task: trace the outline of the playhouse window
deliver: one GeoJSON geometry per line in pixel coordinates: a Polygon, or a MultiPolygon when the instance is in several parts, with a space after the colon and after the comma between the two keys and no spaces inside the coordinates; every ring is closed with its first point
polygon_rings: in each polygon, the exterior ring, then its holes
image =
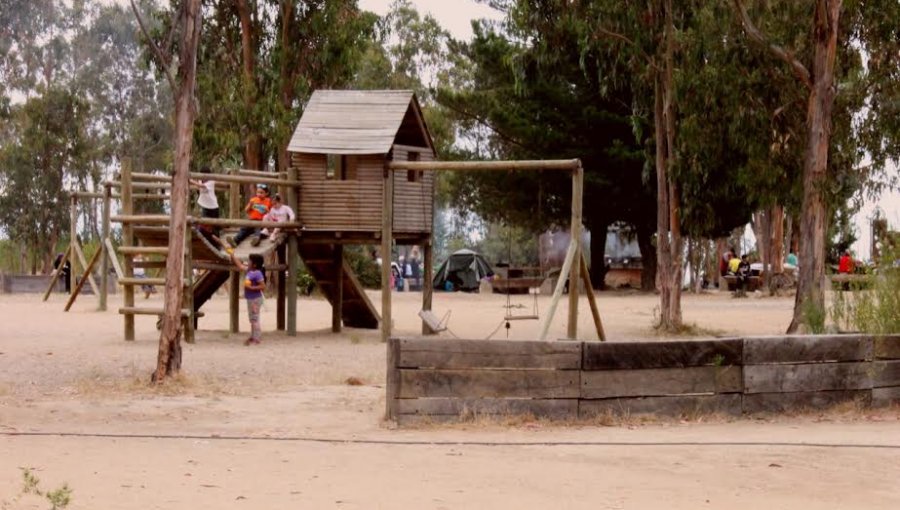
{"type": "Polygon", "coordinates": [[[348,155],[341,155],[327,154],[326,178],[333,180],[355,180],[357,175],[357,160],[356,156],[348,155]]]}
{"type": "MultiPolygon", "coordinates": [[[[407,174],[407,178],[408,182],[421,182],[424,172],[420,170],[408,170],[407,174]]],[[[409,152],[407,156],[407,160],[411,162],[414,161],[419,161],[419,152],[409,152]]]]}

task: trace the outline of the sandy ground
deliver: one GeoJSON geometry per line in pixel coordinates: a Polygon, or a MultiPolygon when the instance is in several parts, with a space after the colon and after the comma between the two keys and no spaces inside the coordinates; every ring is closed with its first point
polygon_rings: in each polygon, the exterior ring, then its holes
{"type": "MultiPolygon", "coordinates": [[[[68,484],[74,491],[70,508],[655,508],[900,508],[900,414],[896,410],[834,413],[766,419],[641,422],[632,419],[609,427],[598,423],[550,424],[541,422],[489,423],[397,430],[383,422],[384,348],[377,331],[347,330],[338,336],[329,332],[330,308],[322,299],[302,298],[299,308],[300,335],[292,339],[274,332],[274,301],[264,313],[264,344],[244,348],[244,336],[227,334],[227,297],[218,295],[207,307],[196,344],[185,346],[182,380],[158,390],[146,385],[156,356],[155,318],[137,317],[137,342],[122,342],[122,322],[115,296],[107,313],[98,313],[92,297],[82,297],[71,312],[64,314],[62,295],[42,303],[37,295],[0,296],[0,497],[0,509],[49,508],[34,495],[22,495],[22,468],[32,468],[46,489],[68,484]],[[361,386],[344,384],[350,376],[363,381],[361,386]]],[[[684,318],[709,335],[778,334],[787,326],[793,302],[790,298],[731,299],[726,293],[684,297],[684,318]]],[[[434,309],[439,317],[451,309],[450,328],[459,337],[486,338],[502,323],[505,296],[436,294],[434,309]]],[[[604,293],[598,298],[608,336],[615,340],[652,340],[655,297],[636,293],[604,293]]],[[[394,294],[395,326],[398,334],[416,334],[421,294],[394,294]]],[[[515,322],[509,338],[534,338],[537,322],[515,322]]],[[[585,301],[579,329],[583,338],[596,338],[585,301]]],[[[562,302],[551,335],[563,336],[567,306],[562,302]]],[[[514,311],[526,314],[531,306],[528,296],[512,300],[526,307],[514,311]]],[[[493,336],[500,341],[507,336],[502,327],[493,336]]],[[[147,305],[161,306],[156,296],[147,305]]],[[[549,301],[541,297],[542,313],[549,301]]]]}

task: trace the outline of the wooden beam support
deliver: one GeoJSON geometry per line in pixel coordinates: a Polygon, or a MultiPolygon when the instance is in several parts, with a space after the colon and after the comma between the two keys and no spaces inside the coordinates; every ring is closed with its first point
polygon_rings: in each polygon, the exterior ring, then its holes
{"type": "MultiPolygon", "coordinates": [[[[65,265],[68,261],[71,250],[71,243],[65,251],[58,267],[54,272],[52,276],[49,284],[43,296],[42,301],[47,301],[47,300],[60,276],[63,272],[65,265]]],[[[71,273],[70,276],[71,279],[71,273]]]]}
{"type": "Polygon", "coordinates": [[[606,338],[595,296],[592,286],[585,256],[582,250],[580,259],[581,261],[581,279],[585,286],[585,291],[587,295],[592,315],[593,320],[599,341],[606,341],[606,338]]]}
{"type": "Polygon", "coordinates": [[[570,265],[569,284],[569,303],[567,327],[567,338],[573,340],[577,338],[578,320],[578,307],[580,280],[579,274],[581,266],[582,250],[582,214],[583,192],[583,170],[579,162],[578,166],[572,171],[572,188],[570,234],[570,243],[575,245],[574,263],[570,265]]]}
{"type": "Polygon", "coordinates": [[[117,249],[119,253],[127,255],[134,255],[138,254],[145,255],[155,255],[166,256],[168,253],[168,248],[164,246],[121,246],[117,249]]]}
{"type": "Polygon", "coordinates": [[[276,309],[276,330],[281,331],[285,331],[286,309],[285,310],[286,298],[286,275],[285,266],[286,246],[283,243],[276,248],[276,255],[278,262],[279,269],[272,268],[271,271],[277,271],[277,286],[276,309]]]}
{"type": "Polygon", "coordinates": [[[385,167],[383,182],[382,234],[381,239],[381,280],[382,308],[381,313],[382,317],[381,334],[383,342],[387,342],[390,337],[392,329],[391,298],[390,275],[391,275],[392,243],[393,199],[394,172],[388,170],[389,161],[385,167]]]}
{"type": "MultiPolygon", "coordinates": [[[[265,184],[282,186],[299,187],[300,183],[296,180],[283,179],[272,177],[272,173],[259,172],[262,174],[266,174],[270,177],[256,174],[252,175],[246,175],[244,170],[239,173],[229,174],[207,174],[196,172],[190,172],[190,179],[210,179],[219,182],[245,184],[265,184]]],[[[160,175],[145,173],[134,173],[132,176],[134,180],[139,180],[143,182],[149,182],[170,183],[172,179],[171,176],[160,175]]]]}
{"type": "MultiPolygon", "coordinates": [[[[239,323],[240,295],[240,272],[234,272],[230,274],[229,283],[229,328],[231,333],[236,333],[240,332],[239,323]]],[[[230,183],[229,200],[229,218],[236,219],[240,216],[240,209],[241,191],[239,183],[234,182],[230,183]]]]}
{"type": "Polygon", "coordinates": [[[106,241],[109,239],[110,231],[111,199],[111,187],[104,186],[102,209],[101,242],[99,249],[102,253],[100,272],[100,282],[99,311],[107,311],[109,279],[110,257],[115,256],[115,252],[109,252],[106,241]]]}
{"type": "MultiPolygon", "coordinates": [[[[132,197],[133,192],[131,178],[131,158],[123,158],[121,164],[121,209],[123,215],[132,215],[134,211],[134,203],[132,197]]],[[[124,340],[129,341],[135,340],[135,321],[133,315],[125,315],[123,319],[124,323],[124,340]]],[[[135,307],[134,298],[135,294],[133,285],[124,285],[123,292],[123,304],[125,308],[135,307]]],[[[124,224],[122,228],[122,245],[129,246],[134,246],[134,234],[133,227],[129,224],[124,224]]],[[[132,257],[124,257],[123,273],[124,277],[119,279],[120,285],[125,279],[134,278],[132,257]]]]}
{"type": "Polygon", "coordinates": [[[134,286],[147,285],[158,285],[162,286],[166,284],[165,278],[133,277],[126,277],[119,279],[119,284],[127,289],[134,286]]]}
{"type": "Polygon", "coordinates": [[[399,161],[388,162],[388,169],[392,171],[418,170],[427,171],[484,171],[488,170],[501,171],[526,170],[550,170],[573,171],[580,166],[580,162],[577,158],[569,160],[533,160],[511,161],[417,161],[413,162],[399,161]]]}
{"type": "Polygon", "coordinates": [[[118,257],[116,255],[116,250],[113,245],[111,240],[108,236],[104,241],[104,244],[108,253],[111,254],[108,259],[112,264],[115,271],[118,279],[124,278],[124,273],[122,267],[119,263],[118,257]]]}
{"type": "MultiPolygon", "coordinates": [[[[252,227],[267,228],[296,229],[303,226],[298,222],[282,222],[262,221],[246,219],[206,218],[188,217],[188,224],[197,224],[227,227],[252,227]]],[[[129,223],[147,225],[168,225],[171,221],[170,215],[156,214],[154,215],[116,215],[111,217],[111,221],[124,224],[129,223]]]]}
{"type": "Polygon", "coordinates": [[[570,242],[560,275],[552,296],[549,308],[540,325],[540,333],[538,339],[542,341],[546,339],[560,299],[566,284],[567,277],[570,273],[570,268],[573,263],[576,250],[575,244],[570,242]]]}
{"type": "MultiPolygon", "coordinates": [[[[430,237],[423,244],[423,255],[424,261],[423,276],[423,281],[422,310],[428,311],[432,311],[433,291],[433,243],[430,237]]],[[[422,324],[422,335],[436,334],[423,319],[422,324]]]]}
{"type": "MultiPolygon", "coordinates": [[[[288,237],[287,242],[287,267],[288,265],[286,284],[286,332],[288,336],[296,336],[297,332],[297,299],[298,295],[297,282],[297,277],[299,257],[298,236],[296,232],[287,232],[288,237]]],[[[286,199],[289,206],[299,215],[298,193],[294,189],[294,192],[288,193],[286,199]]],[[[287,174],[288,180],[294,181],[298,181],[298,169],[291,164],[287,167],[287,174]]],[[[303,219],[298,217],[298,222],[303,219]]]]}
{"type": "Polygon", "coordinates": [[[92,257],[89,263],[86,265],[84,274],[81,279],[75,287],[65,306],[64,311],[68,312],[82,289],[87,275],[89,275],[95,266],[102,251],[97,250],[92,257]]]}
{"type": "Polygon", "coordinates": [[[334,247],[332,265],[332,269],[334,276],[336,282],[332,307],[332,332],[337,333],[341,332],[342,328],[343,306],[343,282],[344,278],[343,265],[343,245],[337,243],[334,247]]]}
{"type": "MultiPolygon", "coordinates": [[[[86,256],[85,256],[77,236],[73,240],[73,246],[76,255],[80,263],[82,268],[87,267],[88,263],[86,256]]],[[[95,295],[99,295],[99,287],[96,282],[92,274],[87,274],[88,281],[95,295]]]]}

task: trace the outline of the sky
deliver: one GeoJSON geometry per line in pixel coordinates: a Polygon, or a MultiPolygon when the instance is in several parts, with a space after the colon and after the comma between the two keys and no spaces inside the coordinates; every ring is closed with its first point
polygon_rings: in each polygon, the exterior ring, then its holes
{"type": "MultiPolygon", "coordinates": [[[[480,18],[501,19],[500,13],[483,4],[478,3],[473,0],[409,0],[421,14],[431,14],[454,38],[466,40],[472,37],[471,20],[480,18]]],[[[382,15],[387,13],[393,0],[357,0],[360,8],[382,15]]]]}

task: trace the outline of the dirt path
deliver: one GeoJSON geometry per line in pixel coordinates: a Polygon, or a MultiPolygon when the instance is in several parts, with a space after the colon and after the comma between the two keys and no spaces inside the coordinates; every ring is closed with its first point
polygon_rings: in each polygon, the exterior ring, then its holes
{"type": "MultiPolygon", "coordinates": [[[[512,427],[487,423],[396,431],[382,423],[384,350],[376,331],[349,330],[340,336],[329,333],[330,313],[327,303],[316,299],[301,300],[299,338],[289,338],[266,331],[264,345],[252,349],[241,345],[242,337],[205,329],[185,351],[183,380],[160,392],[145,385],[157,352],[154,318],[138,317],[137,342],[123,342],[115,298],[108,313],[97,313],[89,297],[65,315],[60,296],[44,304],[35,296],[0,296],[0,318],[6,326],[0,333],[0,509],[47,508],[31,496],[21,497],[21,468],[32,468],[47,488],[67,483],[75,490],[71,508],[645,508],[760,508],[900,508],[900,413],[896,410],[760,420],[638,424],[634,419],[612,428],[589,423],[566,427],[541,423],[519,423],[512,427]],[[360,387],[344,384],[350,376],[362,380],[360,387]],[[499,441],[537,444],[485,446],[499,441]]],[[[731,299],[723,294],[685,297],[685,317],[699,327],[722,334],[778,334],[790,319],[791,299],[731,299]]],[[[450,328],[461,337],[484,338],[503,316],[504,296],[439,294],[434,305],[438,315],[451,308],[450,328]]],[[[638,294],[602,294],[599,302],[610,338],[644,340],[655,337],[650,325],[657,298],[638,294]]],[[[403,334],[418,331],[419,294],[396,294],[396,328],[403,334]]],[[[221,295],[212,301],[201,327],[222,329],[227,323],[227,298],[221,295]]],[[[535,335],[537,323],[518,323],[509,337],[524,338],[535,335]]],[[[552,331],[560,337],[565,331],[563,303],[552,331]]],[[[264,316],[264,328],[274,325],[274,302],[264,316]]],[[[590,314],[582,314],[581,332],[590,331],[590,314]]]]}

